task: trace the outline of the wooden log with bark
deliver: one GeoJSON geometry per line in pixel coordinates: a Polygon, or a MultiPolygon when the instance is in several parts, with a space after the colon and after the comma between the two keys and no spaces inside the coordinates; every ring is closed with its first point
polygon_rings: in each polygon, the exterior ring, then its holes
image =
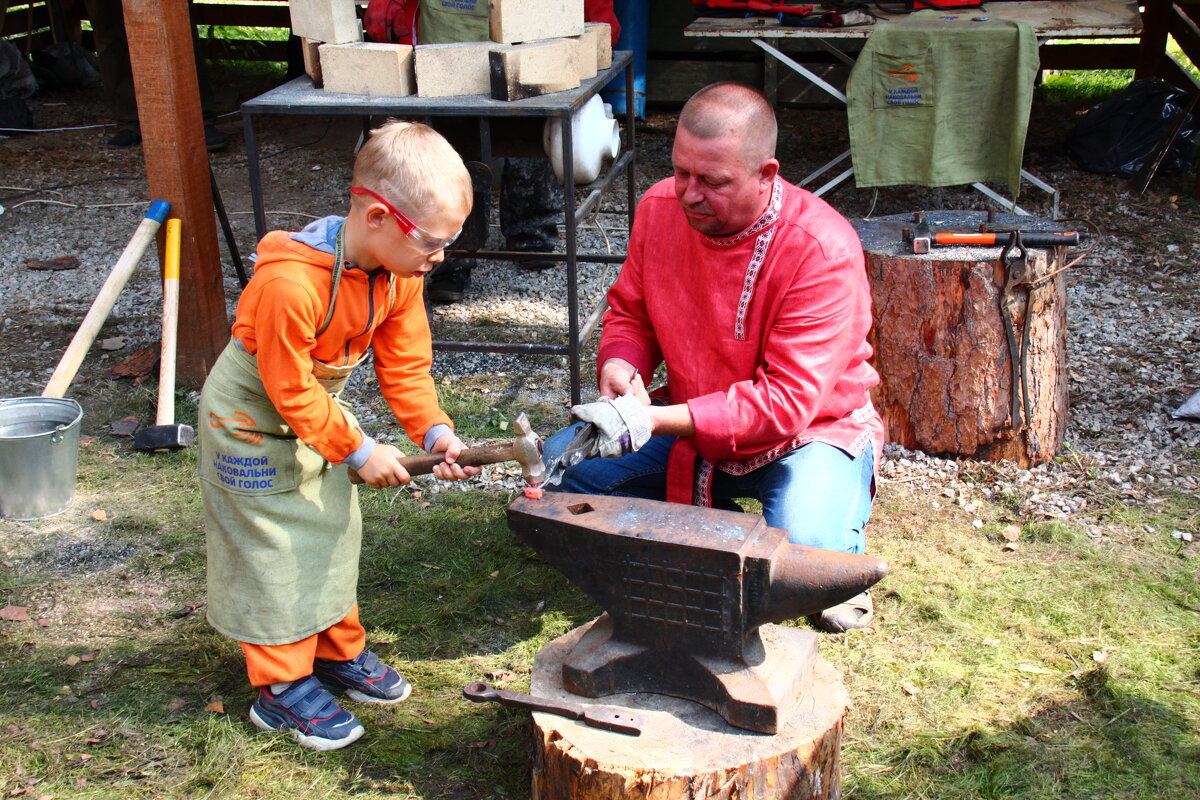
{"type": "Polygon", "coordinates": [[[840,796],[840,750],[844,717],[849,701],[839,672],[827,662],[818,658],[811,691],[800,701],[778,735],[755,733],[732,727],[711,710],[687,700],[650,693],[624,694],[593,699],[571,694],[561,686],[562,663],[584,633],[586,624],[549,643],[536,657],[531,684],[532,694],[575,703],[624,706],[642,719],[643,733],[635,737],[596,729],[569,719],[541,712],[533,713],[534,749],[531,800],[779,800],[831,800],[840,796]]]}
{"type": "MultiPolygon", "coordinates": [[[[1066,294],[1062,269],[1067,248],[1029,248],[1025,266],[1001,265],[1001,247],[934,245],[927,254],[914,254],[901,230],[917,228],[910,214],[857,221],[873,296],[872,362],[882,378],[872,397],[884,420],[889,441],[931,454],[972,457],[989,460],[1010,459],[1025,467],[1050,461],[1062,444],[1067,421],[1066,294]]],[[[976,231],[986,212],[925,212],[923,220],[936,230],[976,231]]],[[[993,231],[1011,226],[1022,230],[1063,231],[1062,225],[1025,216],[995,214],[991,224],[993,231]]]]}

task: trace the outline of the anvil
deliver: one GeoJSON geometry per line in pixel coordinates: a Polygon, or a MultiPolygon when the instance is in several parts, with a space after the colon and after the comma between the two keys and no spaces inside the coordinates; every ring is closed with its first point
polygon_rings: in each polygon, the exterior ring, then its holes
{"type": "Polygon", "coordinates": [[[651,692],[686,698],[713,709],[733,726],[773,734],[810,685],[818,637],[812,632],[772,625],[764,635],[759,626],[812,614],[853,597],[884,577],[887,564],[872,557],[790,544],[786,531],[768,526],[761,516],[632,498],[550,493],[538,500],[519,496],[508,508],[509,527],[605,609],[563,664],[563,683],[568,690],[591,698],[622,692],[651,692]]]}

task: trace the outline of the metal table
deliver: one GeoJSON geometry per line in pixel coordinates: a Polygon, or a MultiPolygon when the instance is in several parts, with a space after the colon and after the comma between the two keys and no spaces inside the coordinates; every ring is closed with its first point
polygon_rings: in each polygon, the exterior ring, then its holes
{"type": "MultiPolygon", "coordinates": [[[[433,341],[434,350],[454,351],[567,355],[569,364],[572,404],[581,402],[580,352],[599,322],[605,306],[603,299],[581,324],[577,280],[577,262],[622,263],[624,255],[577,252],[577,231],[579,223],[597,208],[600,198],[622,172],[627,176],[627,216],[630,229],[636,205],[634,83],[631,52],[614,51],[612,66],[575,89],[514,101],[498,101],[484,95],[433,98],[407,97],[373,97],[330,92],[314,88],[308,76],[301,76],[242,104],[247,162],[256,232],[259,239],[267,232],[258,153],[253,118],[258,114],[384,116],[411,118],[448,117],[478,117],[483,162],[492,162],[491,118],[557,117],[563,120],[562,157],[565,187],[574,187],[572,126],[569,118],[624,69],[625,75],[626,107],[622,154],[594,183],[564,193],[565,253],[537,254],[538,259],[563,260],[566,265],[568,325],[568,344],[443,341],[433,341]]],[[[455,256],[476,258],[519,258],[527,254],[485,250],[452,252],[455,256]]]]}

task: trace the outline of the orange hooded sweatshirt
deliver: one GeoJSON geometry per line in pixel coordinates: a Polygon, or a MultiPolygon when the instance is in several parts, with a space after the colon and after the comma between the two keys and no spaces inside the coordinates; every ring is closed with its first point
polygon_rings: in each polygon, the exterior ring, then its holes
{"type": "Polygon", "coordinates": [[[240,298],[232,334],[256,360],[268,398],[297,435],[330,462],[341,463],[365,442],[362,430],[350,426],[334,399],[321,386],[311,372],[314,359],[334,367],[355,364],[371,346],[374,352],[374,367],[381,393],[409,437],[421,447],[426,433],[437,423],[453,426],[449,417],[441,411],[430,369],[432,361],[431,337],[422,299],[422,278],[396,279],[395,298],[388,308],[389,273],[382,269],[370,274],[348,265],[343,271],[332,320],[323,334],[315,336],[329,309],[334,256],[292,238],[292,233],[277,231],[267,234],[259,244],[255,273],[240,298]]]}

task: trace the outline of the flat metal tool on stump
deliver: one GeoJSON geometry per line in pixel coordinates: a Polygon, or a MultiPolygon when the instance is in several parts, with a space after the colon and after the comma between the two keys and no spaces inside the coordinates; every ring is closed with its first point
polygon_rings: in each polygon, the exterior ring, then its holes
{"type": "Polygon", "coordinates": [[[559,701],[504,689],[498,689],[484,682],[472,682],[463,687],[463,696],[474,702],[497,702],[506,706],[548,713],[584,722],[588,726],[613,732],[637,736],[642,733],[642,723],[639,717],[625,709],[611,706],[595,706],[559,701]]]}

